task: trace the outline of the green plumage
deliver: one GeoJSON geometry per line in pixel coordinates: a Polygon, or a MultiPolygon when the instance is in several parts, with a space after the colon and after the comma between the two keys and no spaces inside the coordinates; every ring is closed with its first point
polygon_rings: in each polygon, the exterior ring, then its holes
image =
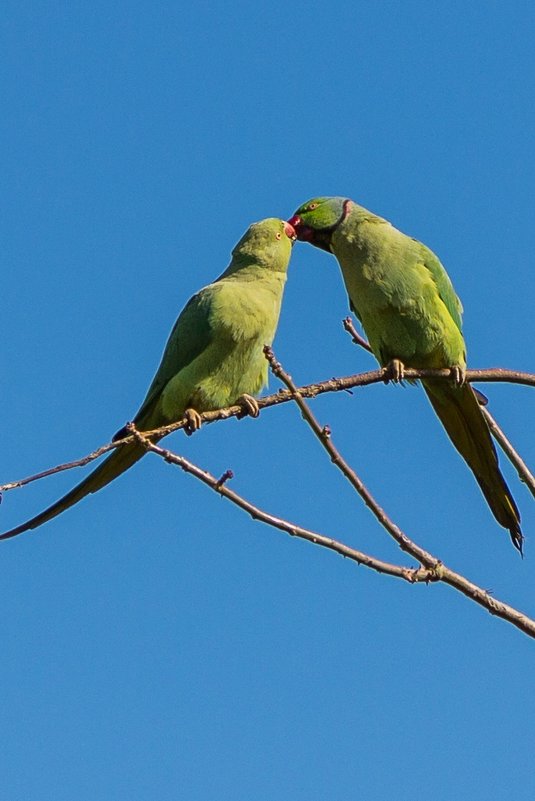
{"type": "MultiPolygon", "coordinates": [[[[278,322],[293,242],[293,230],[282,220],[271,218],[251,225],[233,250],[230,264],[220,277],[193,296],[180,314],[170,335],[160,365],[134,421],[138,430],[147,431],[180,420],[190,408],[199,413],[232,405],[243,395],[257,395],[267,382],[268,366],[263,353],[263,346],[272,344],[278,322]]],[[[134,443],[117,449],[83,481],[65,496],[39,515],[0,536],[5,539],[37,527],[56,516],[89,494],[101,489],[142,457],[146,451],[139,444],[134,443]]],[[[127,435],[124,429],[117,433],[116,438],[127,435]]]]}
{"type": "MultiPolygon", "coordinates": [[[[462,329],[462,307],[449,278],[440,261],[429,248],[393,227],[389,222],[346,198],[324,197],[311,200],[299,208],[290,222],[296,229],[297,237],[334,254],[340,265],[352,309],[361,322],[374,354],[383,367],[396,360],[411,368],[452,368],[462,377],[466,367],[466,352],[462,329]]],[[[472,386],[462,383],[427,380],[422,382],[431,403],[456,448],[471,468],[496,519],[509,531],[514,545],[522,552],[522,538],[519,512],[499,468],[496,451],[472,386]]]]}

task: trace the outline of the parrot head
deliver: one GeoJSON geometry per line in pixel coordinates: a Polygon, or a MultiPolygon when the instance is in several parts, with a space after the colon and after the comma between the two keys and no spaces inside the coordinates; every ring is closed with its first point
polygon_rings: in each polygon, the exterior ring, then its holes
{"type": "Polygon", "coordinates": [[[275,271],[286,272],[292,247],[297,237],[293,226],[289,223],[277,218],[269,218],[251,224],[245,233],[233,249],[232,254],[234,258],[245,263],[250,262],[261,264],[275,271]]]}
{"type": "Polygon", "coordinates": [[[308,242],[331,253],[330,244],[332,233],[345,218],[347,214],[352,201],[343,197],[319,197],[310,200],[298,208],[294,215],[288,222],[295,230],[297,239],[308,242]]]}

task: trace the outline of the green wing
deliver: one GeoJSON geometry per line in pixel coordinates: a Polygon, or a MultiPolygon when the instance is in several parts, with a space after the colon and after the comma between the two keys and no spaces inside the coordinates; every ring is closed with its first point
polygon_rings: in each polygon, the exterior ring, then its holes
{"type": "MultiPolygon", "coordinates": [[[[210,321],[211,293],[212,284],[199,292],[190,300],[177,319],[165,348],[161,363],[143,404],[136,416],[135,421],[143,426],[143,421],[149,418],[162,390],[170,379],[194,359],[210,344],[212,337],[210,321]]],[[[7,539],[27,530],[36,528],[75,504],[89,494],[99,490],[131,466],[145,454],[145,450],[136,442],[115,451],[86,478],[65,496],[41,513],[25,523],[1,535],[0,539],[7,539]]],[[[120,429],[113,439],[119,439],[128,434],[127,429],[120,429]]]]}
{"type": "MultiPolygon", "coordinates": [[[[210,384],[211,403],[223,405],[230,395],[238,396],[243,391],[254,391],[267,365],[260,352],[255,364],[256,342],[262,337],[264,326],[270,340],[274,333],[291,251],[293,229],[277,218],[252,224],[233,251],[233,260],[220,278],[231,277],[241,269],[246,277],[224,293],[222,280],[209,284],[192,297],[180,314],[170,334],[158,369],[140,409],[134,419],[141,430],[155,428],[167,420],[159,403],[160,399],[164,402],[167,387],[179,389],[183,373],[194,372],[197,361],[201,362],[196,376],[210,384]],[[245,344],[234,353],[235,337],[245,344]],[[262,307],[263,297],[269,298],[267,315],[262,307]],[[265,284],[264,293],[258,291],[258,284],[265,284]],[[273,308],[271,319],[268,311],[273,308]],[[232,363],[225,365],[225,358],[232,363]]],[[[39,526],[75,504],[87,495],[98,491],[139,460],[147,452],[139,442],[133,441],[116,450],[85,479],[57,502],[25,523],[0,535],[0,539],[6,539],[39,526]]],[[[185,396],[170,410],[178,416],[185,412],[182,403],[188,400],[188,387],[197,379],[191,375],[185,380],[185,396]]],[[[115,441],[128,433],[123,429],[115,434],[115,441]]]]}
{"type": "Polygon", "coordinates": [[[428,247],[419,242],[418,243],[421,249],[422,262],[431,274],[438,291],[439,296],[447,308],[449,313],[461,333],[462,331],[462,305],[460,300],[456,294],[450,279],[446,271],[437,257],[428,247]]]}
{"type": "Polygon", "coordinates": [[[215,285],[209,285],[194,295],[186,305],[179,316],[171,332],[164,351],[161,362],[141,407],[134,418],[136,422],[147,415],[169,381],[203,352],[211,343],[213,339],[213,331],[210,319],[212,292],[215,285]]]}
{"type": "MultiPolygon", "coordinates": [[[[421,249],[420,259],[422,264],[428,269],[431,274],[440,298],[446,307],[452,319],[459,330],[462,334],[462,314],[463,308],[460,300],[456,294],[450,279],[447,273],[439,260],[431,250],[421,243],[415,240],[421,249]]],[[[349,307],[362,324],[362,318],[352,300],[348,294],[349,307]]]]}

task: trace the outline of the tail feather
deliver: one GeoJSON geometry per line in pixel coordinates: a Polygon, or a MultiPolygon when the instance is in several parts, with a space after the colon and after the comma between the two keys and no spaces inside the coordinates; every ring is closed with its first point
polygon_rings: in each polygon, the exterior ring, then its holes
{"type": "Polygon", "coordinates": [[[486,421],[481,411],[475,392],[469,384],[465,384],[460,387],[441,381],[426,380],[422,383],[435,412],[441,421],[453,444],[471,469],[495,518],[504,528],[508,529],[514,546],[522,553],[523,537],[520,526],[520,513],[502,474],[499,468],[497,453],[486,421]]]}
{"type": "Polygon", "coordinates": [[[137,442],[118,448],[110,455],[85,479],[64,496],[44,511],[22,524],[0,535],[0,540],[11,538],[28,530],[36,528],[52,519],[81,500],[86,496],[101,489],[130,467],[146,453],[145,449],[137,442]]]}

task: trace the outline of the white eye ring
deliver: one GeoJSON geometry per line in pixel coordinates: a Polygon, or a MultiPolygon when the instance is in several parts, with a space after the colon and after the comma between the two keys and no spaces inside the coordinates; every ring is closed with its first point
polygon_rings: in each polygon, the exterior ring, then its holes
{"type": "Polygon", "coordinates": [[[279,231],[276,235],[276,239],[279,240],[281,239],[281,234],[279,231]]]}

